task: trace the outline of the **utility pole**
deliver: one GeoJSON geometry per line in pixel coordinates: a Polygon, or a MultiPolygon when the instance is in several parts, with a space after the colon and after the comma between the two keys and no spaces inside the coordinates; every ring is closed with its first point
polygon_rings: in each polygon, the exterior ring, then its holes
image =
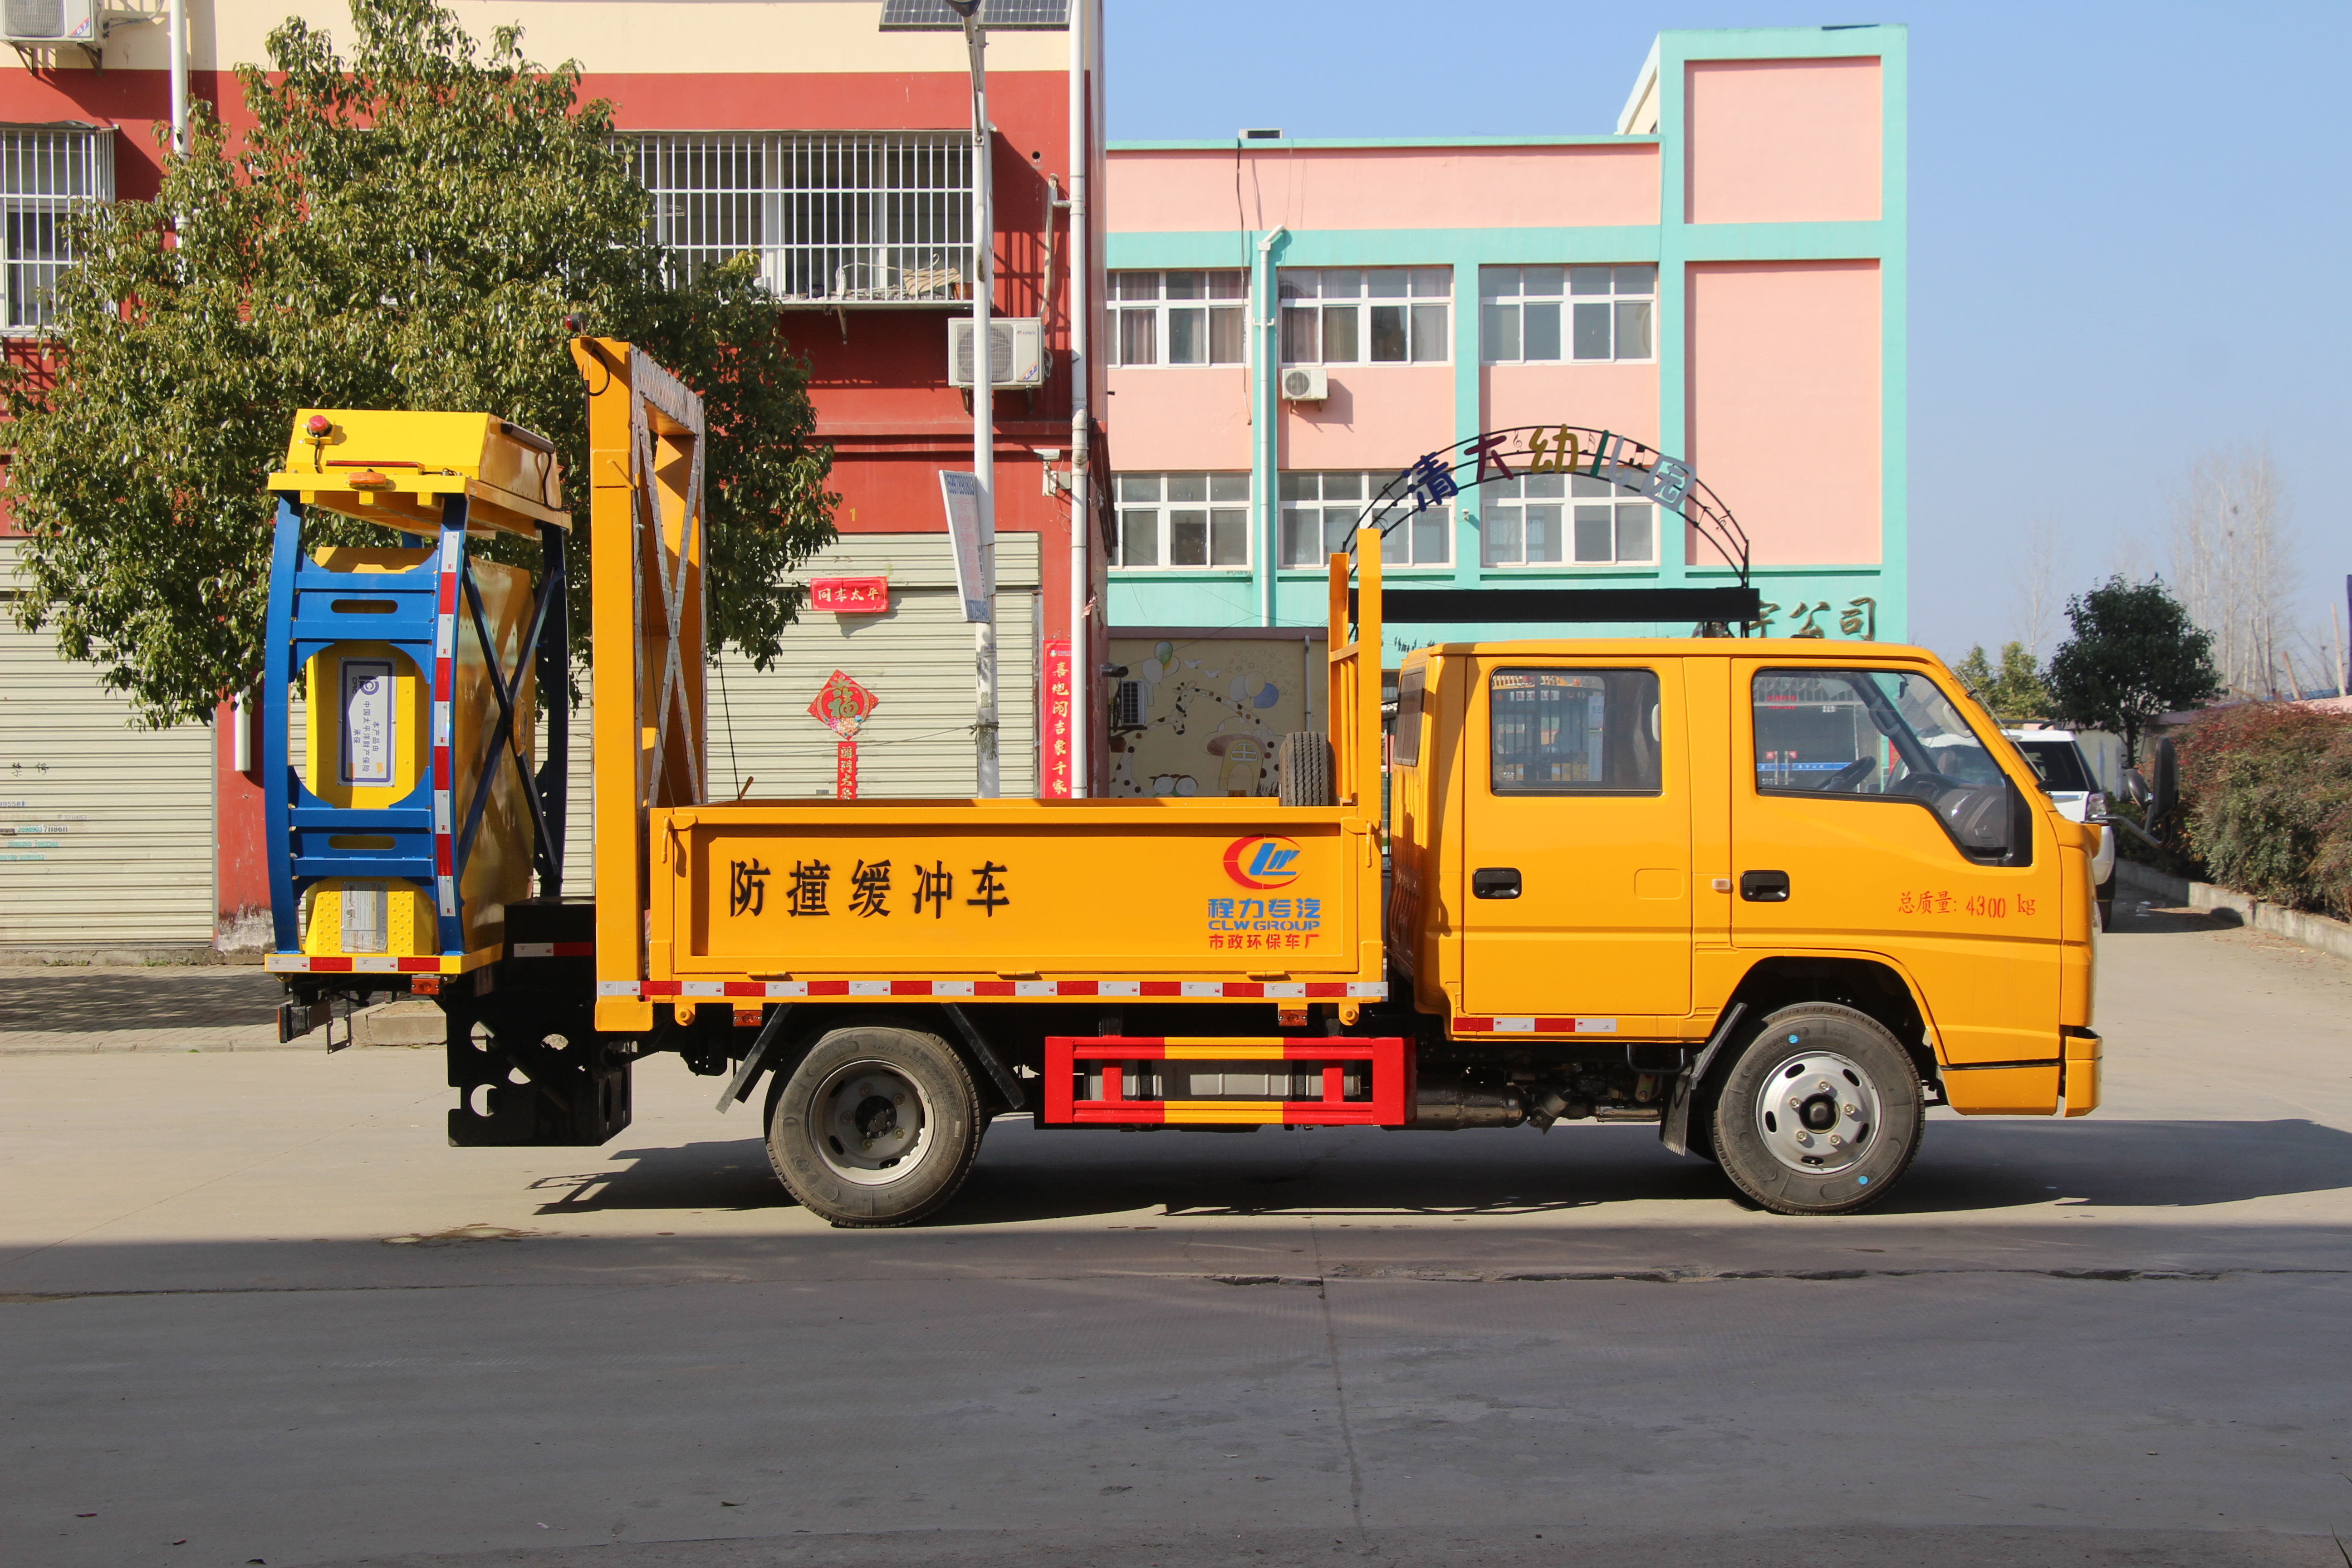
{"type": "Polygon", "coordinates": [[[991,315],[992,286],[992,130],[987,117],[983,34],[978,16],[982,0],[947,0],[960,16],[967,47],[972,101],[972,238],[973,242],[972,347],[973,462],[986,615],[974,624],[976,793],[982,798],[995,798],[1000,793],[993,547],[994,540],[992,395],[993,375],[991,315]]]}

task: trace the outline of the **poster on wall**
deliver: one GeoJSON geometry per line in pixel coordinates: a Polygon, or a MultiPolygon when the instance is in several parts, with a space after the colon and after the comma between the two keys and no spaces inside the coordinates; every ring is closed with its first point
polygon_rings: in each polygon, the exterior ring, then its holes
{"type": "Polygon", "coordinates": [[[1112,639],[1111,662],[1126,666],[1132,700],[1109,735],[1111,773],[1106,792],[1114,796],[1272,796],[1277,793],[1276,765],[1282,734],[1323,727],[1324,645],[1288,639],[1112,639]]]}
{"type": "Polygon", "coordinates": [[[1042,795],[1044,798],[1072,799],[1076,760],[1072,750],[1074,688],[1071,639],[1062,637],[1045,639],[1043,663],[1045,710],[1041,727],[1042,795]]]}

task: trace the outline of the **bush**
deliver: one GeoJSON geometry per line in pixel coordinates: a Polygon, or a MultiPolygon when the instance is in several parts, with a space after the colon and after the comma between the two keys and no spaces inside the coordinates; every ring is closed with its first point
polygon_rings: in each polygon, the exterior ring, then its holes
{"type": "Polygon", "coordinates": [[[2186,848],[2215,883],[2282,905],[2352,918],[2352,719],[2286,704],[2248,703],[2216,711],[2179,737],[2186,848]]]}

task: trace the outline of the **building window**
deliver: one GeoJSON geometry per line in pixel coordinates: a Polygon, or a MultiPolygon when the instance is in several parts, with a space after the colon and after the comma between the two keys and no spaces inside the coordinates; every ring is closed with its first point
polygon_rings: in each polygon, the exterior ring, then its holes
{"type": "Polygon", "coordinates": [[[1482,489],[1483,563],[1487,566],[1649,565],[1657,560],[1654,507],[1601,479],[1555,474],[1527,474],[1512,480],[1493,482],[1482,489]]]}
{"type": "Polygon", "coordinates": [[[785,300],[832,303],[945,303],[969,299],[971,259],[971,142],[963,132],[827,132],[776,134],[649,134],[631,138],[635,175],[651,197],[649,229],[687,279],[740,253],[757,255],[763,281],[785,300]]]}
{"type": "Polygon", "coordinates": [[[1282,269],[1279,275],[1282,360],[1285,363],[1443,363],[1449,359],[1450,268],[1441,268],[1282,269]]]}
{"type": "Polygon", "coordinates": [[[1119,475],[1118,481],[1118,545],[1115,565],[1123,568],[1246,568],[1249,563],[1249,521],[1250,476],[1245,473],[1119,475]]]}
{"type": "Polygon", "coordinates": [[[1349,551],[1352,531],[1360,525],[1382,528],[1382,563],[1391,566],[1436,566],[1449,563],[1454,512],[1450,505],[1432,506],[1415,513],[1411,498],[1391,501],[1367,518],[1364,505],[1395,477],[1392,472],[1287,472],[1281,476],[1280,562],[1283,566],[1321,567],[1330,554],[1349,551]]]}
{"type": "Polygon", "coordinates": [[[1111,346],[1111,363],[1118,366],[1241,364],[1246,357],[1246,272],[1237,269],[1198,271],[1118,271],[1110,274],[1111,314],[1108,341],[1111,346]]]}
{"type": "Polygon", "coordinates": [[[1486,363],[1647,361],[1654,359],[1655,265],[1626,265],[1483,267],[1479,269],[1482,354],[1486,363]]]}
{"type": "Polygon", "coordinates": [[[60,272],[73,261],[65,227],[68,212],[79,203],[110,202],[114,198],[112,132],[80,126],[0,127],[0,216],[5,225],[5,327],[30,330],[49,324],[54,315],[54,289],[60,272]]]}

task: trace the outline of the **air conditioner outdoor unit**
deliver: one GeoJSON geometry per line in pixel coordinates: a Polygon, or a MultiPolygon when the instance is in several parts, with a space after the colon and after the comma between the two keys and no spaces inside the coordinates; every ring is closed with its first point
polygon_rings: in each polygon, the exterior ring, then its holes
{"type": "Polygon", "coordinates": [[[1281,374],[1280,392],[1283,400],[1298,403],[1319,403],[1328,399],[1328,375],[1323,367],[1297,366],[1285,369],[1281,374]]]}
{"type": "MultiPolygon", "coordinates": [[[[993,387],[1034,388],[1043,384],[1046,367],[1041,320],[1034,318],[994,318],[990,321],[991,353],[991,380],[993,387]]],[[[949,372],[950,386],[968,388],[975,384],[972,368],[972,323],[970,319],[949,320],[949,372]]]]}
{"type": "Polygon", "coordinates": [[[0,38],[12,44],[97,46],[102,39],[106,12],[99,0],[0,0],[0,38]]]}

